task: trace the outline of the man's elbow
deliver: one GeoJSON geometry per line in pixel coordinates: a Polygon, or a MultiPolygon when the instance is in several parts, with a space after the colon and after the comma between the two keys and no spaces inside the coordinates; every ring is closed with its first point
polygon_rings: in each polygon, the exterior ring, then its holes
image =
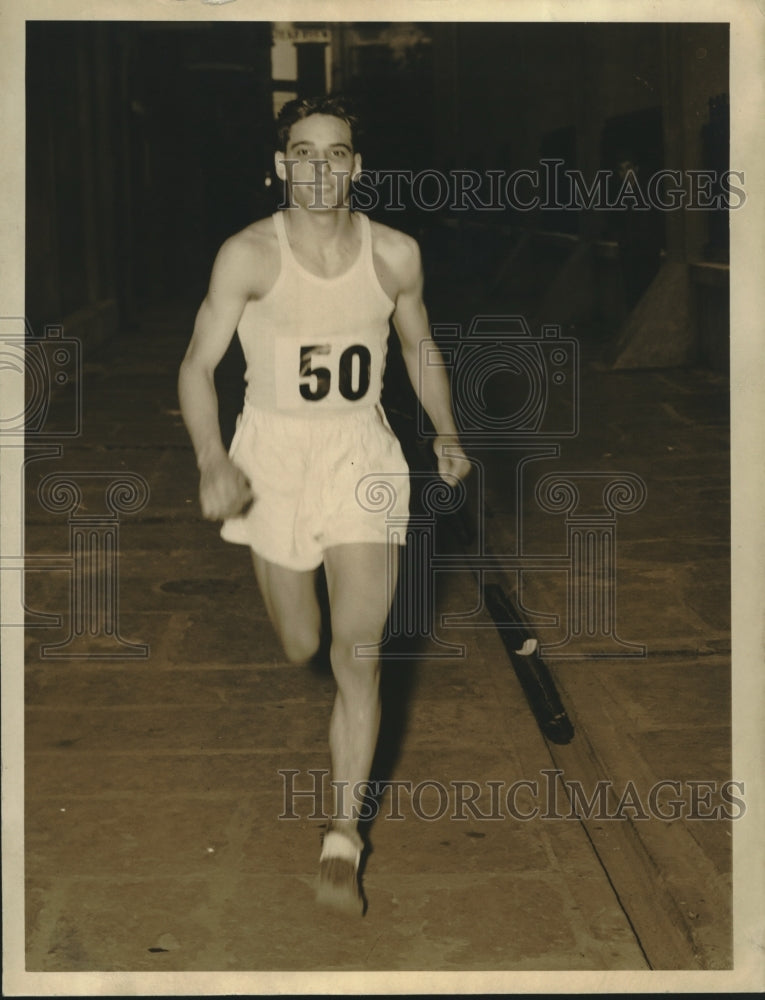
{"type": "Polygon", "coordinates": [[[419,348],[419,342],[408,338],[401,342],[401,350],[402,356],[407,366],[414,364],[415,365],[419,364],[420,349],[419,348]]]}
{"type": "Polygon", "coordinates": [[[192,379],[198,367],[195,357],[191,348],[189,348],[181,362],[178,373],[178,381],[180,386],[192,379]]]}
{"type": "Polygon", "coordinates": [[[181,363],[178,374],[178,391],[182,394],[187,391],[193,391],[203,384],[213,384],[214,376],[214,369],[190,346],[181,363]]]}

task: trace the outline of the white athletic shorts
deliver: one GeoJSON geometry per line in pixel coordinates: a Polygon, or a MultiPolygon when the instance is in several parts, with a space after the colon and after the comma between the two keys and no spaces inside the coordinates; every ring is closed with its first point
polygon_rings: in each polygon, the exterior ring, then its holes
{"type": "Polygon", "coordinates": [[[360,408],[334,415],[310,418],[260,410],[245,402],[229,452],[231,459],[246,474],[256,499],[244,514],[224,521],[220,535],[227,541],[248,545],[265,560],[296,570],[313,570],[322,563],[325,549],[338,544],[361,542],[405,544],[409,509],[409,471],[399,443],[389,425],[381,405],[360,408]]]}

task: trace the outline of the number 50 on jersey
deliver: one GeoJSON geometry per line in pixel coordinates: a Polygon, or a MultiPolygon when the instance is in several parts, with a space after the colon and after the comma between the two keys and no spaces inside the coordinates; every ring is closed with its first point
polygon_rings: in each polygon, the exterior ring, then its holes
{"type": "Polygon", "coordinates": [[[372,405],[379,401],[384,363],[384,351],[379,348],[373,349],[351,337],[341,337],[325,343],[314,343],[292,339],[276,340],[275,348],[277,404],[280,410],[314,411],[318,408],[340,410],[356,405],[372,405]]]}

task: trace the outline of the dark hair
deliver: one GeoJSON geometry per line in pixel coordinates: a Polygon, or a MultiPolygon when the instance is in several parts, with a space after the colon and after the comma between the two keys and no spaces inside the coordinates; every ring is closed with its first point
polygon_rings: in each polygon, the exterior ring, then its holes
{"type": "Polygon", "coordinates": [[[297,122],[315,114],[327,115],[341,119],[350,126],[353,149],[357,150],[361,132],[359,118],[350,100],[342,95],[325,95],[316,97],[291,100],[283,106],[276,120],[276,149],[281,152],[286,151],[291,128],[297,122]]]}

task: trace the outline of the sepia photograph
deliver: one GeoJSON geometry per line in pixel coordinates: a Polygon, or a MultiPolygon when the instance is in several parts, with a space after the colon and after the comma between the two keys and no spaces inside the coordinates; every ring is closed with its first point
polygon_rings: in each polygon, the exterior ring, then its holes
{"type": "Polygon", "coordinates": [[[184,0],[59,5],[12,4],[3,29],[5,120],[18,148],[4,156],[4,293],[0,304],[2,512],[4,995],[185,995],[759,991],[763,986],[762,753],[762,235],[763,5],[599,4],[482,3],[458,18],[449,4],[261,4],[184,0]]]}

